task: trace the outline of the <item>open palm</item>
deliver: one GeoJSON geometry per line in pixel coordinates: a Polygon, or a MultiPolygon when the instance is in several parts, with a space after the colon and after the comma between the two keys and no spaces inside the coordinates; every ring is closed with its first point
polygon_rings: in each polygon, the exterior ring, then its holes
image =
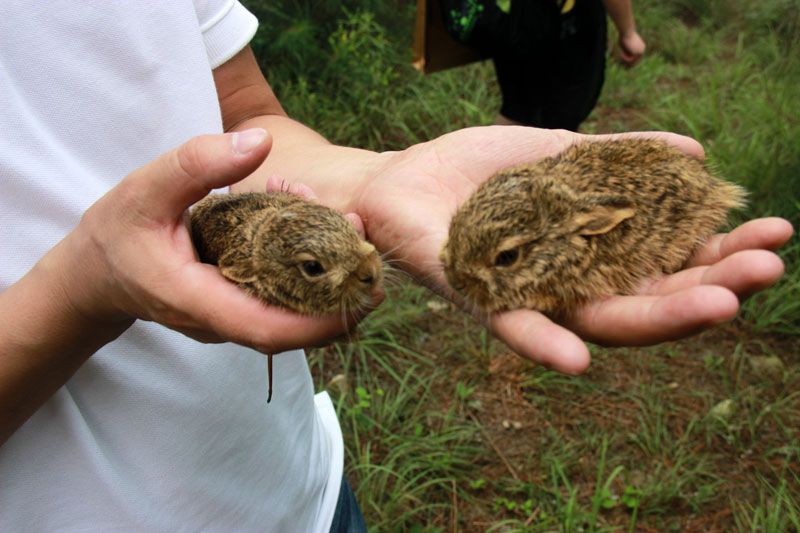
{"type": "MultiPolygon", "coordinates": [[[[489,318],[489,328],[516,352],[558,370],[573,373],[583,371],[589,365],[589,351],[581,339],[608,345],[642,345],[677,339],[730,319],[738,312],[739,300],[774,283],[783,273],[783,262],[772,251],[787,241],[793,230],[787,221],[776,218],[749,221],[728,234],[714,236],[678,273],[645,283],[637,296],[615,296],[589,303],[559,325],[534,310],[518,310],[499,313],[489,318]]],[[[610,136],[585,136],[569,132],[518,127],[496,126],[460,130],[405,150],[387,155],[385,163],[361,191],[357,206],[370,238],[380,250],[399,260],[399,266],[439,293],[449,297],[455,296],[444,276],[438,255],[447,235],[450,219],[458,207],[481,183],[502,168],[555,155],[570,144],[583,140],[606,139],[610,136]]],[[[630,135],[662,138],[691,155],[703,157],[702,147],[690,138],[664,133],[639,133],[630,135]]]]}

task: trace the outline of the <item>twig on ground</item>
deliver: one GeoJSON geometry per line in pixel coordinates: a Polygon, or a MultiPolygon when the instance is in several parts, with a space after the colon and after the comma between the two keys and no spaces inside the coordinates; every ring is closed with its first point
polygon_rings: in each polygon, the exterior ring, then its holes
{"type": "Polygon", "coordinates": [[[486,440],[504,464],[511,475],[516,481],[521,481],[521,479],[513,467],[503,453],[497,446],[491,437],[480,422],[471,412],[468,416],[477,426],[486,440]]]}

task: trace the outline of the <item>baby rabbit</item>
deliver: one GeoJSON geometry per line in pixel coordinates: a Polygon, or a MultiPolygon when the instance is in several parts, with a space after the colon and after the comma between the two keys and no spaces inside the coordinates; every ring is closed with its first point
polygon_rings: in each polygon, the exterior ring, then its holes
{"type": "Polygon", "coordinates": [[[550,314],[564,313],[589,300],[614,294],[632,294],[643,279],[678,270],[692,254],[693,250],[725,222],[728,210],[744,206],[745,192],[741,187],[711,176],[701,163],[663,142],[652,140],[621,140],[576,144],[557,156],[500,172],[481,185],[453,216],[441,257],[449,284],[482,312],[529,307],[550,314]]]}
{"type": "MultiPolygon", "coordinates": [[[[382,266],[380,257],[375,247],[362,239],[351,223],[335,210],[310,202],[298,196],[283,192],[209,195],[193,207],[190,214],[190,227],[193,241],[201,261],[218,266],[222,275],[269,304],[281,306],[302,314],[315,315],[356,312],[371,305],[374,292],[382,283],[382,266]]],[[[273,391],[273,354],[269,354],[267,367],[268,383],[267,403],[271,402],[273,391]]]]}
{"type": "Polygon", "coordinates": [[[201,261],[217,265],[223,276],[270,304],[284,307],[302,314],[317,315],[357,311],[370,305],[375,291],[382,282],[381,258],[373,245],[361,239],[354,227],[339,212],[284,192],[219,195],[210,195],[193,207],[190,217],[191,233],[201,261]]]}

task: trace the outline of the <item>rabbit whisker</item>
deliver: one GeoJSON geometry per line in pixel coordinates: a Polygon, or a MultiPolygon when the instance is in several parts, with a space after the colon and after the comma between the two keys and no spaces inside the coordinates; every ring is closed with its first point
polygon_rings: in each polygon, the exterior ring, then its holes
{"type": "Polygon", "coordinates": [[[395,286],[397,286],[404,282],[413,282],[414,280],[413,276],[404,271],[392,268],[384,269],[384,279],[387,284],[392,284],[395,286]]]}
{"type": "Polygon", "coordinates": [[[389,249],[380,253],[381,260],[383,260],[392,254],[396,251],[404,246],[411,241],[411,237],[407,237],[400,242],[400,243],[389,249]]]}

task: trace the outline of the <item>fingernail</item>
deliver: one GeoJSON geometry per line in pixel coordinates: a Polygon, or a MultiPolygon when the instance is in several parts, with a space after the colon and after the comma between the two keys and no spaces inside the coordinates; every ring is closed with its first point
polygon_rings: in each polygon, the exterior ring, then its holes
{"type": "Polygon", "coordinates": [[[254,128],[238,132],[232,133],[232,143],[234,151],[239,154],[244,154],[248,153],[261,144],[266,138],[267,134],[266,130],[259,128],[254,128]]]}

